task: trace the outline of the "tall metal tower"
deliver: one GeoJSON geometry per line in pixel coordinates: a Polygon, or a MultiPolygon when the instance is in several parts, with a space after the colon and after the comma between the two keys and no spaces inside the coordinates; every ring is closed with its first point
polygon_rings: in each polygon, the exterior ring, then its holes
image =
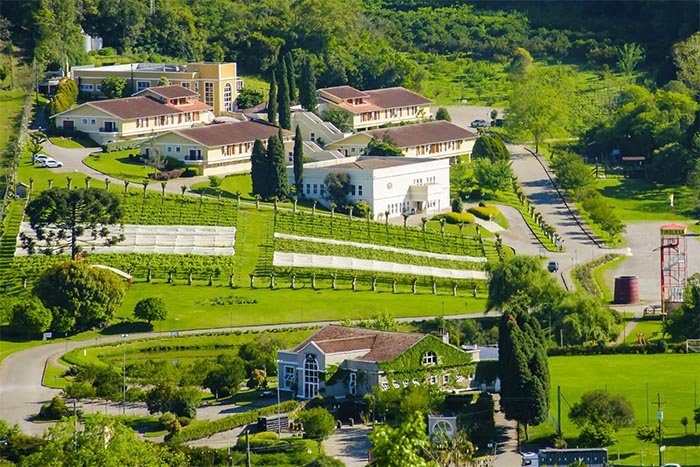
{"type": "Polygon", "coordinates": [[[664,314],[675,309],[680,304],[684,302],[684,296],[687,283],[687,273],[688,269],[687,260],[687,226],[680,224],[668,224],[660,227],[661,244],[660,249],[661,281],[661,297],[662,313],[664,314]]]}

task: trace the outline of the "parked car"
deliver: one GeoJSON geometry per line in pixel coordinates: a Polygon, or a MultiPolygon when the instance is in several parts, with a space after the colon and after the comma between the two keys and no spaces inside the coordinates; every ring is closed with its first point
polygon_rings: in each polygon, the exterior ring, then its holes
{"type": "Polygon", "coordinates": [[[53,159],[49,159],[41,163],[40,167],[45,168],[52,168],[63,167],[63,162],[59,161],[53,159]]]}
{"type": "Polygon", "coordinates": [[[559,265],[557,261],[550,261],[547,266],[547,268],[551,274],[552,273],[557,272],[559,269],[559,265]]]}
{"type": "Polygon", "coordinates": [[[473,128],[488,127],[489,125],[486,120],[482,119],[476,119],[471,122],[470,125],[473,128]]]}
{"type": "Polygon", "coordinates": [[[43,154],[39,154],[34,157],[33,163],[38,163],[40,164],[47,160],[54,160],[54,159],[47,155],[43,154]]]}
{"type": "Polygon", "coordinates": [[[504,123],[504,119],[500,118],[498,118],[492,121],[492,126],[499,127],[503,127],[504,123]]]}

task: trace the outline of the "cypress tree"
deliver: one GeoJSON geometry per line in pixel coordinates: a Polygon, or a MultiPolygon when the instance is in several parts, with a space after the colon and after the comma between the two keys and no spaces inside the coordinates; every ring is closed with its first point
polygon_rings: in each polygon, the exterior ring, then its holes
{"type": "Polygon", "coordinates": [[[271,136],[268,140],[267,159],[269,170],[269,195],[273,195],[279,198],[283,198],[289,194],[289,187],[285,161],[284,145],[281,139],[277,136],[271,136]]]}
{"type": "Polygon", "coordinates": [[[528,440],[528,426],[542,423],[547,417],[549,410],[549,374],[546,358],[546,351],[543,346],[544,338],[538,324],[526,311],[513,312],[505,311],[499,324],[499,373],[501,380],[501,404],[507,419],[514,420],[523,425],[526,438],[528,440]]]}
{"type": "Polygon", "coordinates": [[[267,110],[268,122],[274,125],[277,123],[277,86],[275,73],[274,69],[271,74],[271,78],[269,91],[269,95],[267,105],[267,110]]]}
{"type": "Polygon", "coordinates": [[[308,111],[315,112],[317,106],[316,85],[316,79],[314,69],[310,57],[307,56],[303,61],[301,67],[301,73],[299,87],[299,102],[304,109],[308,111]]]}
{"type": "Polygon", "coordinates": [[[267,159],[267,154],[264,146],[262,140],[255,140],[251,157],[251,172],[252,190],[254,194],[258,194],[262,197],[267,197],[269,193],[268,185],[269,179],[269,173],[267,159]]]}
{"type": "Polygon", "coordinates": [[[284,60],[287,71],[287,79],[289,90],[289,96],[290,102],[295,102],[297,93],[296,76],[296,70],[294,61],[293,56],[291,52],[287,52],[285,55],[284,60]]]}
{"type": "Polygon", "coordinates": [[[278,89],[277,95],[278,109],[279,127],[286,129],[291,129],[291,114],[289,94],[289,87],[287,79],[287,70],[283,59],[278,61],[277,79],[278,89]]]}
{"type": "Polygon", "coordinates": [[[295,133],[295,140],[293,152],[293,163],[294,177],[297,196],[302,196],[303,192],[303,143],[301,131],[299,125],[297,125],[295,133]]]}

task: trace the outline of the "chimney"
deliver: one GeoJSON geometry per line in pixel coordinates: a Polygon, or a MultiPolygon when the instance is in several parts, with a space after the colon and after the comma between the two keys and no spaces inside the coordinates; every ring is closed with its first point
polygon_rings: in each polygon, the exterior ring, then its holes
{"type": "Polygon", "coordinates": [[[438,335],[444,343],[449,344],[449,335],[448,331],[444,328],[440,328],[438,335]]]}

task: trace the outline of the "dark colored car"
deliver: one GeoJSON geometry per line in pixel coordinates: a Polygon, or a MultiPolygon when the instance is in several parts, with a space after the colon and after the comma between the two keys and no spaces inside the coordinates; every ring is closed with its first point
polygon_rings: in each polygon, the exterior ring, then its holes
{"type": "Polygon", "coordinates": [[[547,268],[551,274],[552,273],[557,272],[559,269],[559,265],[557,261],[550,261],[547,266],[547,268]]]}

